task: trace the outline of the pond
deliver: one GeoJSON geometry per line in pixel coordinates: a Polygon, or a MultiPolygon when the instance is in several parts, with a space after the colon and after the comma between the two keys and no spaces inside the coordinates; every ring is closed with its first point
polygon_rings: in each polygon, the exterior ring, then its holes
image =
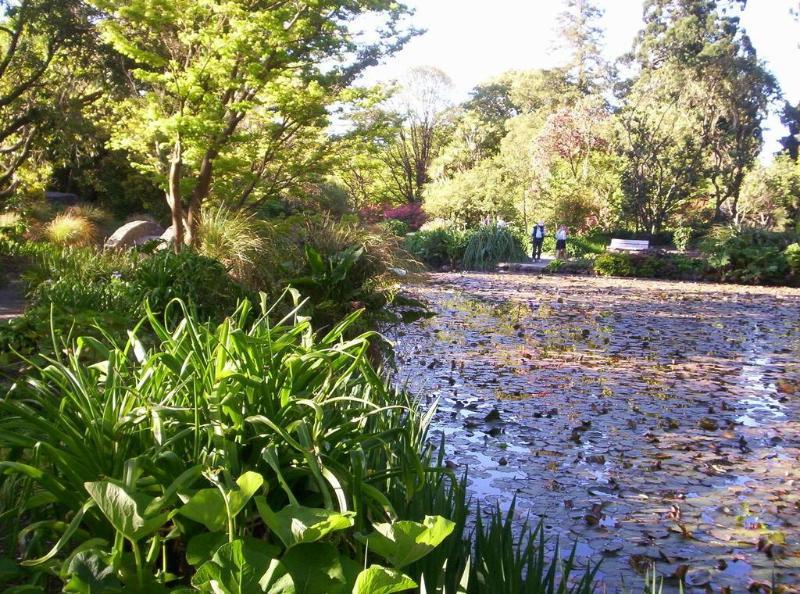
{"type": "Polygon", "coordinates": [[[601,593],[640,587],[644,570],[653,564],[667,580],[665,592],[677,591],[678,578],[685,578],[689,592],[729,587],[736,593],[762,582],[800,585],[800,290],[588,277],[480,274],[436,274],[407,289],[437,315],[386,332],[396,345],[399,380],[438,409],[430,440],[447,435],[447,461],[458,470],[468,470],[472,500],[507,507],[515,497],[519,522],[544,520],[551,536],[577,546],[576,553],[582,562],[601,561],[601,593]]]}

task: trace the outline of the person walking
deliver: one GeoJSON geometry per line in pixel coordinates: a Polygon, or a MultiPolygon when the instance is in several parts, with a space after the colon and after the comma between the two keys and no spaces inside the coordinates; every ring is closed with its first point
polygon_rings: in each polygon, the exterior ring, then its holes
{"type": "Polygon", "coordinates": [[[539,223],[534,226],[531,233],[533,246],[532,254],[532,258],[534,262],[541,260],[542,247],[546,233],[545,227],[543,221],[539,221],[539,223]]]}
{"type": "Polygon", "coordinates": [[[556,233],[556,258],[562,260],[567,260],[567,239],[568,235],[567,226],[561,225],[558,229],[556,233]]]}

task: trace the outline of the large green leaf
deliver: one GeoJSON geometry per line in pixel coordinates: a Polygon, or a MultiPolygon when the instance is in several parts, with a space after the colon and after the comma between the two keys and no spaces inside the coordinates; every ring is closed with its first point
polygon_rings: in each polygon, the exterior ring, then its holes
{"type": "Polygon", "coordinates": [[[169,514],[165,512],[146,515],[145,511],[154,499],[146,494],[130,491],[122,485],[113,481],[85,482],[85,489],[115,529],[129,540],[136,541],[157,531],[167,521],[169,514]]]}
{"type": "Polygon", "coordinates": [[[189,564],[196,567],[212,559],[215,552],[223,545],[227,542],[227,535],[221,532],[204,532],[191,538],[188,542],[186,550],[186,559],[189,564]]]}
{"type": "Polygon", "coordinates": [[[406,591],[417,587],[416,582],[398,570],[390,569],[377,565],[373,565],[359,574],[354,587],[352,594],[391,594],[406,591]]]}
{"type": "Polygon", "coordinates": [[[192,579],[192,585],[200,591],[218,594],[294,594],[295,590],[292,580],[283,564],[271,557],[272,549],[265,543],[250,539],[246,540],[237,540],[220,547],[211,560],[201,566],[192,579]]]}
{"type": "MultiPolygon", "coordinates": [[[[198,490],[178,512],[182,515],[204,525],[212,532],[221,531],[226,528],[228,519],[225,502],[221,492],[216,488],[198,490]]],[[[228,496],[231,514],[234,518],[246,505],[250,499],[262,486],[264,482],[262,475],[255,472],[246,472],[236,480],[237,488],[228,492],[228,496]]]]}
{"type": "Polygon", "coordinates": [[[277,535],[286,547],[290,548],[299,544],[316,542],[330,533],[348,529],[354,525],[355,512],[336,512],[324,509],[312,508],[296,505],[288,505],[278,512],[274,512],[263,497],[257,497],[256,502],[259,512],[271,531],[277,535]]]}
{"type": "Polygon", "coordinates": [[[96,594],[116,592],[122,592],[122,585],[115,579],[113,568],[104,561],[102,552],[94,550],[87,550],[79,553],[72,558],[67,569],[68,580],[62,591],[81,594],[96,594]]]}
{"type": "Polygon", "coordinates": [[[408,521],[400,521],[392,524],[388,523],[374,524],[375,532],[366,536],[358,534],[357,538],[362,542],[366,543],[370,551],[377,553],[388,561],[395,567],[400,568],[410,564],[424,557],[450,535],[456,524],[440,516],[426,516],[423,523],[408,521]]]}
{"type": "Polygon", "coordinates": [[[343,594],[349,590],[343,566],[337,548],[327,543],[299,544],[287,551],[281,560],[291,574],[297,594],[343,594]]]}

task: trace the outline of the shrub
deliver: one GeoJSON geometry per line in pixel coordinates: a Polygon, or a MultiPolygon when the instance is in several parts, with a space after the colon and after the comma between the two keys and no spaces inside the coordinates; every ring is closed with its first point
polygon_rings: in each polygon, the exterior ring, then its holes
{"type": "Polygon", "coordinates": [[[113,215],[108,211],[101,207],[90,204],[79,204],[68,208],[63,212],[71,216],[87,219],[100,229],[105,230],[110,230],[114,225],[115,221],[113,215]]]}
{"type": "Polygon", "coordinates": [[[112,277],[106,280],[87,283],[72,275],[68,275],[49,280],[39,285],[31,297],[31,307],[42,306],[39,312],[46,311],[51,305],[61,314],[78,314],[84,312],[103,312],[110,316],[115,316],[126,324],[135,316],[139,315],[140,305],[139,292],[131,284],[112,277]]]}
{"type": "Polygon", "coordinates": [[[297,216],[267,226],[269,250],[261,260],[261,277],[266,279],[265,288],[275,296],[290,283],[304,287],[310,302],[305,313],[314,317],[315,323],[320,326],[332,323],[356,307],[365,307],[370,313],[369,319],[386,314],[384,306],[394,297],[393,269],[411,269],[418,266],[401,247],[400,239],[393,235],[383,233],[376,227],[367,228],[355,222],[335,219],[329,216],[297,216]]]}
{"type": "Polygon", "coordinates": [[[795,243],[788,246],[784,251],[784,255],[789,265],[792,274],[796,277],[800,277],[800,243],[795,243]]]}
{"type": "Polygon", "coordinates": [[[471,232],[454,227],[440,227],[428,230],[422,230],[408,235],[405,239],[405,246],[409,253],[430,267],[437,268],[444,266],[456,268],[461,265],[471,232]]]}
{"type": "Polygon", "coordinates": [[[96,244],[100,238],[100,232],[96,224],[83,215],[65,212],[58,215],[45,226],[45,238],[53,244],[60,247],[78,247],[96,244]]]}
{"type": "Polygon", "coordinates": [[[526,259],[525,251],[521,239],[508,227],[496,225],[488,225],[480,228],[470,236],[463,258],[463,265],[465,269],[483,271],[494,270],[499,262],[516,262],[526,259]]]}
{"type": "Polygon", "coordinates": [[[592,258],[575,258],[577,259],[563,260],[555,259],[549,262],[545,269],[548,272],[554,273],[575,274],[584,274],[592,271],[594,264],[592,258]]]}
{"type": "Polygon", "coordinates": [[[676,249],[682,252],[687,251],[692,239],[694,231],[691,227],[679,227],[673,231],[673,241],[676,249]]]}
{"type": "Polygon", "coordinates": [[[635,275],[635,270],[633,264],[629,255],[624,253],[620,254],[608,252],[597,256],[594,262],[594,269],[597,274],[603,276],[607,276],[630,277],[635,275]]]}
{"type": "Polygon", "coordinates": [[[795,234],[769,232],[761,230],[750,229],[739,231],[728,228],[716,228],[702,241],[701,248],[708,255],[709,265],[718,272],[723,280],[752,284],[787,284],[790,267],[785,251],[796,238],[795,234]]]}
{"type": "Polygon", "coordinates": [[[368,224],[376,224],[380,222],[384,219],[384,212],[386,211],[386,207],[375,204],[370,204],[359,209],[358,214],[361,221],[368,224]]]}
{"type": "Polygon", "coordinates": [[[396,219],[388,219],[380,223],[380,227],[388,233],[399,237],[403,237],[409,233],[411,229],[408,223],[402,220],[396,219]]]}
{"type": "Polygon", "coordinates": [[[259,261],[265,250],[265,239],[256,219],[251,215],[221,207],[204,209],[199,231],[200,239],[198,250],[201,255],[219,261],[235,280],[252,286],[257,286],[259,261]]]}
{"type": "Polygon", "coordinates": [[[28,287],[29,307],[23,316],[13,321],[0,335],[0,350],[6,353],[14,349],[24,354],[53,353],[54,343],[49,338],[52,329],[57,337],[56,344],[72,335],[77,327],[83,332],[100,336],[93,328],[100,322],[114,339],[124,340],[126,331],[144,312],[144,302],[149,301],[151,309],[161,316],[172,299],[181,298],[190,303],[201,319],[220,320],[234,309],[239,300],[249,295],[248,291],[236,283],[218,262],[190,252],[178,254],[166,251],[143,257],[133,253],[82,248],[58,249],[48,244],[28,244],[19,251],[31,261],[24,277],[28,287]]]}
{"type": "Polygon", "coordinates": [[[412,231],[417,231],[426,221],[426,215],[420,203],[409,203],[393,208],[385,210],[383,215],[386,220],[396,220],[405,222],[412,231]]]}
{"type": "Polygon", "coordinates": [[[195,308],[199,318],[205,320],[220,320],[235,308],[238,301],[247,296],[248,292],[230,277],[221,263],[210,258],[187,251],[176,254],[167,250],[163,250],[151,256],[143,258],[130,273],[124,274],[123,278],[133,284],[141,302],[148,301],[154,312],[164,312],[171,301],[177,298],[185,301],[195,308]]]}
{"type": "Polygon", "coordinates": [[[10,211],[0,213],[0,240],[20,240],[26,229],[26,225],[22,216],[16,212],[10,211]]]}
{"type": "Polygon", "coordinates": [[[690,258],[683,255],[675,255],[662,252],[643,254],[607,253],[597,256],[594,261],[594,269],[597,274],[604,276],[675,279],[680,280],[700,280],[708,274],[708,266],[704,259],[696,258],[690,258]]]}
{"type": "MultiPolygon", "coordinates": [[[[567,243],[567,254],[569,258],[582,258],[589,255],[603,253],[610,241],[607,236],[600,234],[593,234],[591,235],[569,237],[567,243]]],[[[543,242],[543,253],[554,254],[556,241],[553,235],[548,235],[543,242]]]]}

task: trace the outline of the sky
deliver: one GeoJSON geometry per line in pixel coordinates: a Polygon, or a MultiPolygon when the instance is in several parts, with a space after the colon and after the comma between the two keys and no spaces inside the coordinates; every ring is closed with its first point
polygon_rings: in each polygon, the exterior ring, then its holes
{"type": "MultiPolygon", "coordinates": [[[[556,21],[563,4],[557,0],[411,0],[405,1],[416,10],[412,23],[428,32],[410,41],[402,51],[367,73],[366,82],[371,83],[398,79],[410,68],[417,66],[435,66],[447,73],[454,80],[453,101],[458,102],[466,98],[470,90],[478,84],[508,70],[525,70],[558,66],[566,60],[563,52],[556,50],[556,21]]],[[[751,38],[759,56],[776,76],[787,99],[794,104],[800,103],[800,23],[790,17],[789,9],[798,6],[798,0],[749,0],[741,21],[751,38]]],[[[642,23],[642,0],[598,0],[598,4],[604,11],[605,51],[607,59],[614,59],[629,50],[642,23]]],[[[766,125],[764,159],[768,158],[779,149],[778,139],[786,133],[777,115],[773,114],[766,125]]]]}

